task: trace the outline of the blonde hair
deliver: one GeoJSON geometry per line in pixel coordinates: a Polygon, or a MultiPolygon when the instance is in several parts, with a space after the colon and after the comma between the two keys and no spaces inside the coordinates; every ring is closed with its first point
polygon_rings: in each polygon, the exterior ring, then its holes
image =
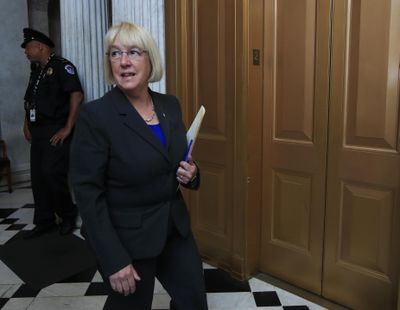
{"type": "Polygon", "coordinates": [[[109,53],[111,47],[117,38],[118,38],[121,43],[126,46],[134,46],[146,51],[149,57],[151,66],[151,71],[148,82],[157,82],[162,78],[163,70],[160,53],[155,40],[149,32],[143,28],[135,24],[127,22],[122,22],[119,24],[115,25],[109,29],[105,37],[105,48],[106,54],[104,63],[105,71],[105,77],[108,83],[115,84],[115,81],[112,73],[110,60],[107,54],[109,53]]]}

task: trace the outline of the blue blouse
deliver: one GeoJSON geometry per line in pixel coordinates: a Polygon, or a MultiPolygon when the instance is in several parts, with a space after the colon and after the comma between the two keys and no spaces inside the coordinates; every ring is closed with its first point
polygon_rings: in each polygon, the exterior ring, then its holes
{"type": "Polygon", "coordinates": [[[154,125],[148,125],[153,131],[157,137],[164,146],[166,146],[166,140],[161,127],[160,124],[156,124],[154,125]]]}

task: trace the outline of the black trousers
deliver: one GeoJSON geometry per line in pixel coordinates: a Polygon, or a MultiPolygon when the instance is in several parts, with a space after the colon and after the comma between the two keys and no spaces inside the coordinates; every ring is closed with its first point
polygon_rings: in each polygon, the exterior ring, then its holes
{"type": "Polygon", "coordinates": [[[208,310],[205,288],[204,278],[202,264],[192,232],[186,237],[182,237],[174,227],[170,227],[170,229],[167,243],[163,251],[158,257],[149,259],[136,260],[131,263],[142,279],[137,284],[135,293],[125,296],[115,292],[111,288],[109,279],[103,279],[109,288],[110,293],[103,309],[108,310],[151,310],[154,289],[155,277],[159,280],[171,297],[174,310],[208,310]]]}
{"type": "Polygon", "coordinates": [[[47,225],[55,222],[55,211],[61,218],[69,220],[74,220],[77,215],[77,210],[72,201],[67,179],[69,155],[69,149],[71,138],[67,139],[61,144],[54,146],[50,144],[49,139],[37,139],[33,138],[31,145],[31,178],[32,188],[35,206],[34,217],[34,224],[39,225],[47,225]]]}

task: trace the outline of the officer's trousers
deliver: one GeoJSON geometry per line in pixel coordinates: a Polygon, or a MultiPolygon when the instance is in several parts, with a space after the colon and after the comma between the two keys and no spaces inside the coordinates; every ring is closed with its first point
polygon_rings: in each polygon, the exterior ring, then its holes
{"type": "Polygon", "coordinates": [[[64,220],[74,220],[77,214],[77,210],[72,201],[67,179],[69,155],[69,148],[71,139],[67,139],[55,146],[50,145],[49,139],[37,139],[33,138],[31,145],[31,176],[32,190],[35,204],[34,219],[34,224],[39,225],[46,225],[53,224],[55,219],[54,212],[64,220]]]}

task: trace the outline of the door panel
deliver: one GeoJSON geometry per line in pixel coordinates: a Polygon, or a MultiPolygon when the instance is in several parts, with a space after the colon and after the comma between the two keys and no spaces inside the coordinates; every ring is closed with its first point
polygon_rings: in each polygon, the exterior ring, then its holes
{"type": "Polygon", "coordinates": [[[399,249],[399,197],[400,163],[398,138],[399,134],[399,74],[400,52],[400,0],[364,1],[334,1],[333,22],[332,65],[327,192],[327,207],[323,290],[323,296],[357,309],[395,309],[397,296],[399,249]]]}
{"type": "Polygon", "coordinates": [[[191,194],[190,201],[192,227],[202,255],[210,258],[221,266],[230,269],[232,252],[232,209],[233,173],[233,147],[234,87],[234,36],[234,10],[231,1],[201,0],[203,1],[189,1],[189,21],[193,30],[189,36],[189,46],[188,50],[190,57],[193,61],[190,70],[192,75],[190,79],[193,92],[189,98],[189,105],[194,114],[203,104],[207,110],[193,154],[201,169],[202,186],[199,192],[191,194]]]}
{"type": "Polygon", "coordinates": [[[322,254],[324,221],[327,135],[327,124],[329,53],[329,20],[330,6],[329,1],[303,0],[299,1],[281,0],[267,0],[265,4],[265,76],[263,165],[263,194],[262,241],[260,262],[262,271],[268,273],[317,293],[321,292],[322,254]]]}
{"type": "MultiPolygon", "coordinates": [[[[206,113],[193,153],[194,158],[201,168],[201,187],[199,191],[183,191],[191,214],[192,227],[201,255],[211,263],[234,273],[238,277],[244,277],[246,272],[245,257],[245,221],[249,219],[245,215],[246,208],[244,204],[247,183],[246,154],[239,145],[245,145],[246,126],[236,125],[239,121],[243,122],[244,116],[236,112],[239,108],[245,110],[249,109],[247,102],[243,106],[239,95],[245,88],[237,78],[244,70],[237,74],[239,67],[244,67],[245,52],[242,47],[245,43],[234,37],[245,31],[238,26],[243,24],[242,8],[246,8],[245,1],[215,0],[173,0],[165,2],[166,13],[167,83],[168,92],[175,94],[181,99],[184,119],[188,125],[193,119],[200,106],[205,105],[206,113]]],[[[252,253],[253,262],[250,267],[255,271],[259,256],[252,253]]],[[[252,223],[254,231],[258,232],[259,225],[252,223]]],[[[258,109],[252,109],[252,113],[256,113],[258,109]]],[[[254,211],[255,217],[260,215],[254,211]]],[[[253,253],[258,253],[258,247],[253,253]]]]}

